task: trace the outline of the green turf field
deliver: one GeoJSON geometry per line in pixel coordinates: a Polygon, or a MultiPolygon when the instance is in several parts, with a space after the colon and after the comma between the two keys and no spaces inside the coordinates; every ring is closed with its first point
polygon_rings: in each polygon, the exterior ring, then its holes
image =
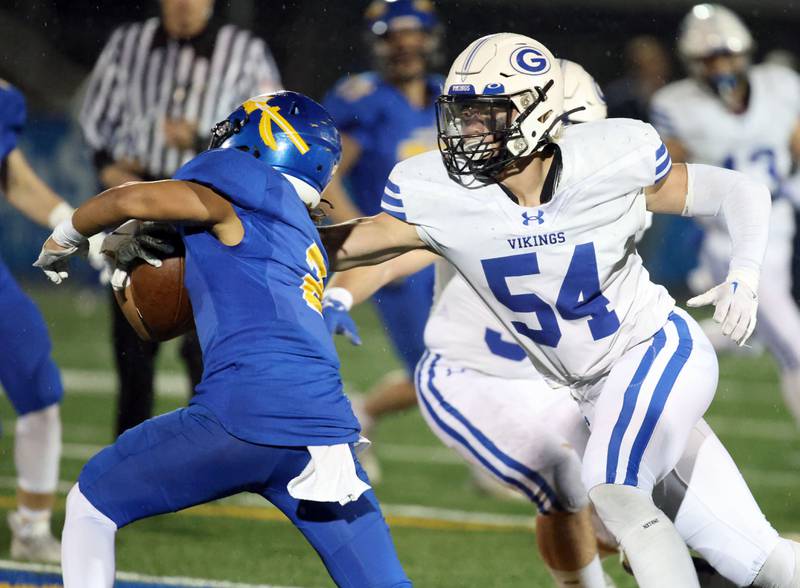
{"type": "MultiPolygon", "coordinates": [[[[383,463],[384,479],[376,491],[383,504],[404,566],[418,587],[479,587],[548,586],[547,574],[537,560],[534,535],[530,529],[532,510],[526,503],[500,501],[479,495],[471,486],[466,468],[430,433],[416,411],[384,421],[372,441],[383,463]]],[[[120,531],[117,541],[117,569],[145,574],[182,576],[299,587],[332,586],[320,562],[295,529],[274,510],[244,496],[179,514],[138,522],[120,531]]],[[[773,360],[755,356],[721,358],[721,386],[708,418],[738,462],[769,519],[783,532],[800,531],[800,512],[796,495],[800,474],[800,437],[782,406],[773,360]]],[[[65,483],[56,519],[59,530],[63,517],[63,492],[75,479],[83,462],[100,446],[111,441],[113,402],[106,296],[95,293],[43,287],[33,292],[50,325],[56,360],[65,372],[68,393],[63,408],[65,446],[61,477],[65,483]]],[[[396,366],[370,308],[356,312],[364,341],[361,349],[340,343],[344,379],[353,390],[364,390],[384,372],[396,366]]],[[[182,373],[175,344],[166,344],[160,357],[159,411],[169,411],[184,403],[182,373]]],[[[0,463],[0,507],[6,511],[13,503],[12,410],[4,399],[1,411],[5,433],[0,447],[4,458],[0,463]]],[[[621,588],[635,586],[612,559],[606,566],[621,588]]],[[[0,558],[6,558],[10,538],[7,528],[0,524],[0,558]]]]}

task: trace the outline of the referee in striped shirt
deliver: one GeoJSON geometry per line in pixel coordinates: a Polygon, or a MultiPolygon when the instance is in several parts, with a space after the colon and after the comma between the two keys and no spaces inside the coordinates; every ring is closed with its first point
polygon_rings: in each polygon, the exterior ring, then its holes
{"type": "MultiPolygon", "coordinates": [[[[212,126],[250,96],[281,89],[280,77],[270,51],[263,40],[231,24],[216,26],[210,21],[214,0],[161,0],[161,17],[122,26],[115,30],[94,67],[80,115],[81,127],[91,148],[101,184],[108,188],[130,181],[168,178],[185,162],[207,147],[212,126]]],[[[113,315],[112,333],[119,383],[117,435],[152,416],[154,367],[158,344],[141,341],[127,322],[116,303],[112,303],[113,315]]],[[[184,336],[180,352],[186,362],[193,389],[203,374],[201,353],[195,334],[184,336]]]]}

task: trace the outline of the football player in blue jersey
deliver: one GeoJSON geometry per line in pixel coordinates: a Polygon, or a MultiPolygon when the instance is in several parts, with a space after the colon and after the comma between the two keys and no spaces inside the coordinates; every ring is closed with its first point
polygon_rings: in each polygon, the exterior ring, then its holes
{"type": "MultiPolygon", "coordinates": [[[[5,265],[0,261],[0,340],[3,344],[0,356],[0,382],[18,416],[15,428],[14,458],[18,474],[17,489],[18,510],[9,513],[8,522],[12,532],[11,558],[51,562],[59,562],[60,546],[50,531],[50,520],[57,485],[61,447],[61,425],[59,407],[63,392],[59,371],[50,355],[51,343],[43,317],[32,301],[20,288],[5,265]]],[[[9,83],[0,79],[0,191],[10,204],[31,220],[43,226],[53,227],[72,212],[72,207],[50,189],[33,171],[17,144],[26,120],[26,106],[24,96],[9,83]]],[[[94,263],[101,258],[98,246],[93,254],[94,263]]]]}
{"type": "Polygon", "coordinates": [[[182,509],[244,491],[259,493],[284,512],[316,549],[337,585],[351,587],[385,587],[410,586],[397,558],[389,532],[367,478],[354,456],[353,446],[359,442],[359,427],[342,389],[338,358],[321,314],[322,291],[328,273],[327,254],[311,217],[341,155],[340,139],[332,118],[318,103],[291,91],[251,98],[214,129],[211,147],[184,165],[170,181],[128,183],[92,198],[55,229],[36,263],[57,283],[63,279],[68,257],[91,235],[131,218],[176,223],[186,250],[185,284],[191,300],[205,367],[203,377],[189,406],[149,420],[127,432],[88,462],[68,497],[62,555],[65,588],[108,588],[114,582],[114,536],[119,528],[141,518],[182,509]]]}
{"type": "MultiPolygon", "coordinates": [[[[428,72],[438,55],[440,26],[431,2],[427,0],[375,0],[366,11],[369,43],[376,61],[376,70],[346,77],[338,83],[323,101],[342,132],[343,153],[338,173],[326,190],[325,196],[334,206],[330,216],[336,223],[380,212],[380,196],[391,169],[398,161],[436,148],[435,101],[441,90],[443,77],[428,72]]],[[[354,402],[366,435],[374,421],[384,415],[416,404],[413,380],[414,367],[424,352],[423,331],[432,301],[433,271],[428,268],[418,274],[384,287],[374,297],[375,304],[396,351],[402,360],[405,371],[386,375],[362,401],[354,402]]],[[[378,470],[376,465],[368,468],[372,481],[378,481],[378,470]]]]}

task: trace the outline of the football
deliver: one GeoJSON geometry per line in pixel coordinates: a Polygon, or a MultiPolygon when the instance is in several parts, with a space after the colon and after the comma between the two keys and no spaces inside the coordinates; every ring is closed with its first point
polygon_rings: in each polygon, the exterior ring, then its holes
{"type": "MultiPolygon", "coordinates": [[[[185,333],[194,328],[192,309],[187,290],[184,285],[185,260],[182,240],[176,235],[171,242],[175,249],[171,256],[162,260],[162,265],[156,268],[143,261],[134,267],[131,272],[125,290],[114,290],[116,300],[130,324],[142,339],[152,341],[165,341],[185,333]]],[[[138,225],[115,231],[116,236],[131,235],[131,229],[138,230],[138,225]]]]}

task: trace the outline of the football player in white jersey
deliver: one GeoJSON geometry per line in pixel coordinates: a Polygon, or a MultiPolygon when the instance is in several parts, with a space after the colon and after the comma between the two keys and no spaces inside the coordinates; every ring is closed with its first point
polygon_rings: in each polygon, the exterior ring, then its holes
{"type": "MultiPolygon", "coordinates": [[[[594,563],[595,543],[583,512],[568,511],[586,505],[587,499],[571,446],[582,456],[589,432],[567,388],[551,388],[527,360],[523,348],[503,338],[504,327],[446,261],[429,251],[414,251],[379,265],[359,268],[334,275],[323,301],[325,321],[340,333],[357,334],[347,311],[353,304],[362,302],[384,284],[415,272],[438,259],[436,301],[425,331],[427,351],[417,375],[418,396],[424,417],[438,438],[461,454],[469,463],[521,492],[538,505],[537,536],[540,552],[558,586],[600,586],[602,577],[594,563]],[[438,356],[439,362],[425,374],[425,366],[438,356]]],[[[765,518],[730,455],[704,420],[693,429],[689,444],[677,466],[654,491],[655,502],[671,517],[682,536],[711,562],[717,571],[701,568],[701,586],[749,586],[776,543],[778,535],[765,518]]],[[[564,109],[570,123],[603,119],[607,112],[593,80],[579,64],[560,59],[564,75],[564,109]]],[[[605,536],[601,528],[600,539],[612,544],[605,536]]]]}
{"type": "MultiPolygon", "coordinates": [[[[782,389],[786,403],[795,419],[800,424],[800,312],[792,295],[791,258],[795,227],[793,206],[782,190],[794,161],[800,159],[800,78],[793,70],[777,64],[749,65],[754,40],[743,22],[730,9],[714,4],[699,4],[684,18],[678,40],[678,50],[691,76],[663,88],[654,95],[651,118],[674,160],[712,164],[738,170],[766,184],[773,196],[769,238],[763,271],[770,276],[770,287],[760,291],[758,336],[780,364],[782,389]]],[[[703,221],[706,233],[700,255],[702,271],[716,281],[724,277],[731,243],[720,218],[703,221]]]]}
{"type": "MultiPolygon", "coordinates": [[[[334,275],[324,296],[324,314],[330,327],[355,334],[355,328],[346,313],[353,304],[362,302],[380,286],[411,274],[436,261],[435,303],[425,329],[426,353],[418,365],[416,379],[417,399],[426,422],[444,444],[456,450],[470,465],[521,493],[538,507],[536,538],[541,556],[558,587],[604,588],[606,584],[597,549],[586,490],[582,482],[580,459],[574,448],[584,449],[589,432],[578,408],[566,388],[551,388],[536,371],[522,348],[514,342],[488,308],[444,259],[428,251],[413,252],[381,265],[334,275]]],[[[606,118],[606,107],[595,81],[578,63],[560,59],[564,75],[565,110],[572,111],[570,123],[606,118]]]]}
{"type": "MultiPolygon", "coordinates": [[[[713,398],[717,379],[716,356],[701,330],[661,287],[651,283],[633,244],[647,211],[692,215],[724,213],[733,242],[730,272],[725,281],[700,299],[714,305],[724,333],[742,344],[754,329],[759,272],[766,244],[770,199],[766,187],[736,172],[702,165],[672,165],[668,152],[651,126],[631,120],[602,121],[569,127],[555,140],[563,110],[563,80],[552,54],[540,43],[524,36],[505,33],[484,37],[471,44],[455,61],[439,104],[441,159],[433,152],[414,157],[396,166],[387,183],[382,214],[332,228],[329,236],[344,239],[333,260],[336,269],[379,263],[415,249],[432,249],[452,263],[524,349],[547,381],[570,387],[591,427],[581,476],[599,516],[625,550],[640,587],[699,586],[686,546],[673,525],[652,501],[651,490],[677,463],[695,427],[713,398]]],[[[795,545],[781,540],[756,575],[755,585],[787,586],[800,584],[800,571],[795,579],[795,545]]]]}

